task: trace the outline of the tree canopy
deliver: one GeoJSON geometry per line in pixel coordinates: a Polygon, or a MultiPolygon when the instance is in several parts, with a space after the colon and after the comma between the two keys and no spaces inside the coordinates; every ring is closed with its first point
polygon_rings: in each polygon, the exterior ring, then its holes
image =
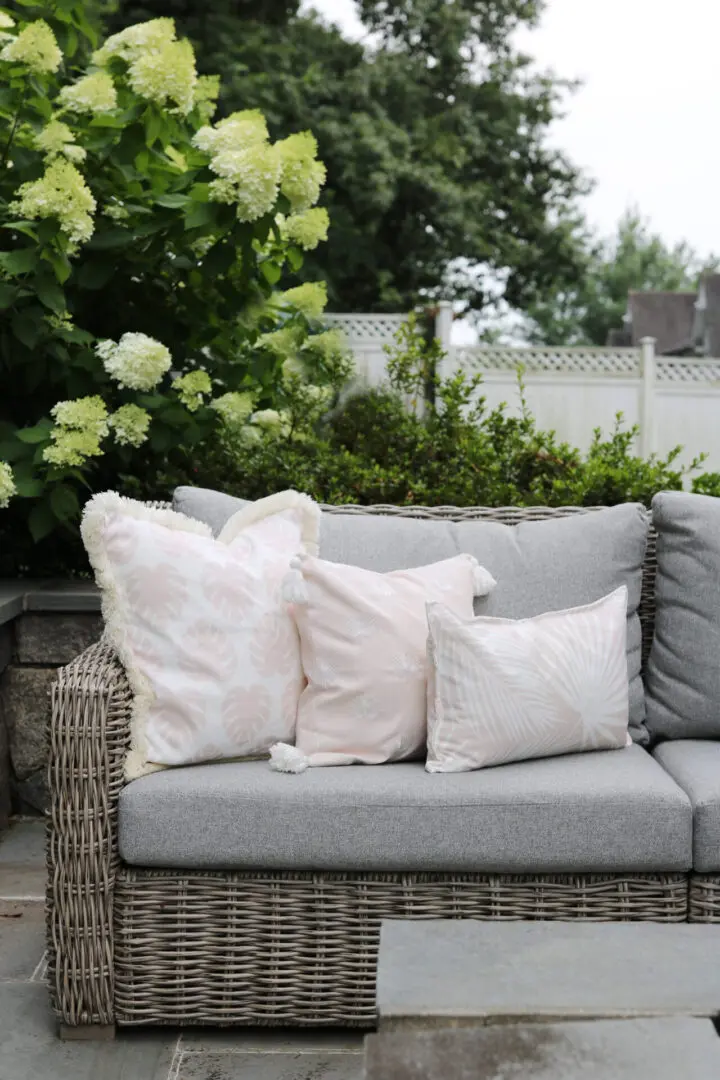
{"type": "Polygon", "coordinates": [[[542,298],[526,307],[529,340],[536,344],[557,345],[606,345],[610,330],[621,328],[630,290],[679,290],[696,288],[701,272],[717,267],[716,259],[703,259],[686,243],[668,246],[660,236],[653,233],[648,222],[634,209],[622,216],[614,236],[599,240],[586,231],[581,241],[582,267],[575,282],[570,285],[560,283],[546,291],[542,298]]]}
{"type": "Polygon", "coordinates": [[[329,172],[324,200],[332,219],[329,243],[307,258],[303,273],[326,276],[331,305],[337,310],[402,310],[445,295],[461,300],[469,311],[485,305],[487,275],[501,274],[506,302],[523,311],[560,280],[570,280],[578,269],[576,242],[568,211],[585,182],[565,156],[547,145],[546,134],[569,86],[560,79],[540,73],[512,44],[515,27],[535,22],[542,4],[527,0],[360,0],[357,10],[369,34],[360,44],[312,13],[299,13],[297,0],[219,0],[211,6],[198,0],[119,0],[109,29],[160,15],[171,15],[196,47],[201,70],[223,74],[223,112],[259,107],[266,114],[273,138],[311,128],[329,172]]]}

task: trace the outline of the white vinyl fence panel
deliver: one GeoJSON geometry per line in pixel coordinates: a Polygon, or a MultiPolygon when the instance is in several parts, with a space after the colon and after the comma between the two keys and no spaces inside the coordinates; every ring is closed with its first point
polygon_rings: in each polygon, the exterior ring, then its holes
{"type": "MultiPolygon", "coordinates": [[[[442,373],[460,370],[483,375],[482,393],[490,408],[505,402],[513,413],[519,413],[518,368],[522,365],[527,405],[541,428],[554,430],[560,438],[584,450],[589,446],[596,427],[609,434],[618,412],[623,413],[626,426],[639,425],[638,453],[664,455],[678,445],[684,447],[679,461],[686,465],[701,452],[709,455],[704,470],[720,472],[720,359],[656,357],[653,339],[646,339],[639,348],[562,348],[455,346],[450,342],[451,306],[442,304],[436,329],[447,356],[442,373]]],[[[389,343],[405,315],[331,315],[332,323],[345,331],[348,343],[355,355],[359,373],[375,385],[383,380],[386,368],[384,345],[389,343]]]]}

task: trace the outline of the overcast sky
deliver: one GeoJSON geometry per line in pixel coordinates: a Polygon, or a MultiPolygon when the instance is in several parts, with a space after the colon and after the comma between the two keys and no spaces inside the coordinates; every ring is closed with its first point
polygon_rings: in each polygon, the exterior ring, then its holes
{"type": "MultiPolygon", "coordinates": [[[[552,129],[551,140],[563,149],[598,182],[585,207],[592,223],[609,233],[627,206],[636,205],[668,243],[686,240],[702,255],[720,251],[720,143],[718,50],[720,46],[720,0],[550,0],[540,29],[520,34],[518,43],[544,68],[552,68],[561,76],[582,79],[584,86],[568,101],[567,116],[552,129]]],[[[355,36],[362,32],[352,0],[313,0],[311,5],[355,36]]]]}

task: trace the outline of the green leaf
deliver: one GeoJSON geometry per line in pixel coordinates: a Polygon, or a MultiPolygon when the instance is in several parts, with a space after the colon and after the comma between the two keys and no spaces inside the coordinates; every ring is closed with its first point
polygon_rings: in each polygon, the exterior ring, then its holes
{"type": "Polygon", "coordinates": [[[281,277],[282,273],[281,269],[274,261],[267,260],[260,264],[259,269],[266,281],[271,285],[275,285],[281,277]]]}
{"type": "Polygon", "coordinates": [[[6,310],[14,301],[18,294],[18,289],[11,285],[4,283],[0,283],[0,310],[6,310]]]}
{"type": "Polygon", "coordinates": [[[188,195],[169,193],[164,195],[159,196],[154,200],[155,204],[167,208],[175,209],[187,206],[191,201],[188,195]]]}
{"type": "Polygon", "coordinates": [[[24,459],[28,453],[27,447],[20,442],[18,442],[13,439],[7,439],[0,442],[0,460],[4,461],[11,464],[24,459]]]}
{"type": "Polygon", "coordinates": [[[192,209],[185,215],[185,228],[190,229],[201,227],[210,224],[215,221],[215,204],[211,203],[200,203],[194,205],[192,209]]]}
{"type": "Polygon", "coordinates": [[[15,476],[15,486],[18,495],[23,498],[37,498],[43,493],[45,485],[40,479],[35,478],[23,479],[15,476]]]}
{"type": "Polygon", "coordinates": [[[298,247],[290,246],[287,251],[287,255],[288,261],[293,271],[298,271],[303,266],[304,258],[302,251],[298,247]]]}
{"type": "Polygon", "coordinates": [[[50,421],[42,421],[32,427],[16,430],[16,437],[23,442],[30,444],[39,443],[47,440],[50,431],[53,426],[50,421]]]}
{"type": "Polygon", "coordinates": [[[196,203],[205,203],[209,202],[209,183],[197,183],[192,186],[189,194],[196,203]]]}
{"type": "Polygon", "coordinates": [[[163,127],[163,122],[161,117],[155,110],[151,108],[147,110],[145,117],[145,139],[147,147],[152,147],[159,137],[163,127]]]}
{"type": "Polygon", "coordinates": [[[33,247],[29,247],[9,252],[0,252],[0,266],[7,272],[11,274],[19,274],[26,273],[34,269],[37,263],[37,250],[33,247]]]}
{"type": "Polygon", "coordinates": [[[66,484],[61,483],[52,488],[50,495],[50,504],[53,511],[58,520],[65,522],[75,517],[79,514],[79,505],[76,493],[73,488],[66,484]]]}
{"type": "Polygon", "coordinates": [[[66,309],[65,295],[63,291],[54,280],[47,276],[41,277],[38,275],[35,282],[35,290],[38,297],[43,304],[52,311],[59,315],[64,313],[66,309]]]}
{"type": "Polygon", "coordinates": [[[222,242],[214,245],[203,258],[201,264],[201,270],[206,277],[214,278],[226,272],[233,264],[236,260],[237,254],[233,245],[228,243],[222,242]]]}
{"type": "Polygon", "coordinates": [[[43,254],[43,258],[49,262],[55,273],[57,280],[62,286],[70,275],[72,267],[69,260],[64,253],[59,253],[48,247],[43,254]]]}
{"type": "Polygon", "coordinates": [[[75,279],[80,288],[88,290],[97,290],[103,288],[112,277],[115,270],[114,264],[110,261],[96,259],[84,261],[75,279]]]}
{"type": "Polygon", "coordinates": [[[27,309],[13,317],[11,325],[13,333],[27,348],[33,349],[45,330],[38,308],[27,309]]]}
{"type": "Polygon", "coordinates": [[[28,520],[29,529],[33,540],[37,543],[49,535],[54,529],[56,525],[56,519],[47,501],[43,501],[32,508],[29,515],[28,520]]]}
{"type": "Polygon", "coordinates": [[[95,234],[86,247],[93,250],[104,250],[117,249],[131,245],[135,238],[135,234],[130,229],[112,228],[95,234]]]}

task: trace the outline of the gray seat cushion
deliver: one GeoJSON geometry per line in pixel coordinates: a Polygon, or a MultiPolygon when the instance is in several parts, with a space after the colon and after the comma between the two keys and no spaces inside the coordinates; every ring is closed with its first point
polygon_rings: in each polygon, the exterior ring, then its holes
{"type": "Polygon", "coordinates": [[[538,760],[461,774],[427,774],[422,763],[308,769],[301,775],[277,774],[264,762],[227,763],[166,770],[138,779],[122,789],[119,810],[119,840],[122,859],[133,865],[182,868],[366,871],[586,872],[683,871],[691,866],[692,814],[689,799],[642,747],[538,760]]]}
{"type": "Polygon", "coordinates": [[[694,819],[693,842],[693,868],[699,872],[720,872],[720,743],[703,740],[678,740],[661,743],[654,751],[654,756],[689,797],[693,810],[694,819]]]}
{"type": "Polygon", "coordinates": [[[678,492],[658,494],[653,501],[653,518],[658,531],[655,634],[646,674],[647,706],[647,725],[652,735],[673,739],[707,739],[720,737],[720,499],[678,492]]]}
{"type": "MultiPolygon", "coordinates": [[[[649,518],[642,506],[627,504],[589,513],[524,522],[513,527],[486,520],[456,522],[370,515],[324,514],[321,527],[320,555],[330,561],[347,563],[382,572],[428,564],[468,551],[497,578],[498,586],[490,597],[476,601],[476,613],[507,618],[527,618],[549,611],[583,605],[604,597],[624,583],[629,588],[627,639],[631,736],[640,743],[649,741],[644,725],[645,704],[641,676],[641,628],[638,613],[649,518]]],[[[181,487],[175,490],[173,508],[207,523],[216,533],[246,501],[203,489],[181,487]]]]}

